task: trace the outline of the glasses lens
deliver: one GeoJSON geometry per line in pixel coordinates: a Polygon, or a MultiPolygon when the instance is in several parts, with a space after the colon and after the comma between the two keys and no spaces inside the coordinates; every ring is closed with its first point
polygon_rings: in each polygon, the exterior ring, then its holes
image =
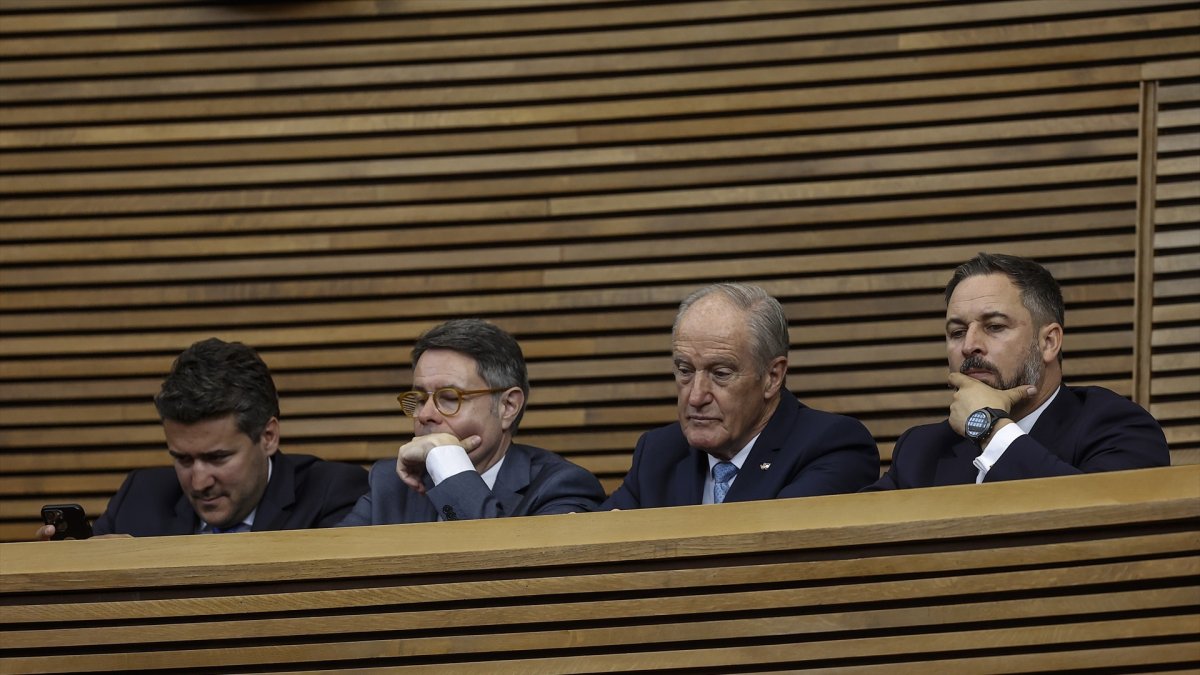
{"type": "Polygon", "coordinates": [[[454,416],[459,410],[462,400],[459,391],[453,388],[444,388],[438,390],[435,394],[435,404],[438,410],[445,416],[454,416]]]}
{"type": "Polygon", "coordinates": [[[427,397],[424,392],[411,391],[404,394],[398,397],[401,409],[404,414],[411,417],[416,417],[417,413],[427,397]]]}

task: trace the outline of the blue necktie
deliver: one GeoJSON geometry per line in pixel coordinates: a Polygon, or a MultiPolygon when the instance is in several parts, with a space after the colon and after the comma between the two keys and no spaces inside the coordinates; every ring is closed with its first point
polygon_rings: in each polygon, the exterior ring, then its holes
{"type": "Polygon", "coordinates": [[[210,526],[210,533],[214,534],[237,533],[249,531],[249,527],[243,522],[228,528],[222,529],[214,526],[210,526]]]}
{"type": "Polygon", "coordinates": [[[727,461],[723,461],[716,464],[712,469],[714,478],[713,493],[713,502],[718,504],[723,502],[730,488],[730,483],[736,474],[738,470],[737,466],[727,461]]]}

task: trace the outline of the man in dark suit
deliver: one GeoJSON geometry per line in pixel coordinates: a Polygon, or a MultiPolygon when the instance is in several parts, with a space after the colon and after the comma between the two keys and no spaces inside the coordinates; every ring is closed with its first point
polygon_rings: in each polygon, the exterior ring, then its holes
{"type": "Polygon", "coordinates": [[[759,287],[726,283],[701,288],[681,303],[672,332],[679,422],[643,434],[635,448],[631,470],[602,508],[625,509],[758,500],[854,492],[879,476],[879,458],[876,443],[863,425],[852,418],[814,410],[799,402],[785,387],[789,344],[788,323],[781,304],[759,287]]]}
{"type": "Polygon", "coordinates": [[[340,525],[355,526],[565,513],[593,510],[605,494],[597,479],[589,472],[549,451],[512,442],[525,408],[530,387],[523,355],[517,341],[502,329],[479,319],[447,321],[423,334],[413,347],[413,390],[399,396],[402,411],[414,420],[415,439],[399,448],[396,459],[380,460],[371,469],[369,490],[340,525]]]}
{"type": "Polygon", "coordinates": [[[1169,452],[1164,435],[1156,420],[1141,407],[1102,387],[1069,387],[1062,383],[1062,352],[1065,310],[1060,287],[1049,272],[1033,261],[1013,256],[982,253],[957,268],[946,289],[946,343],[950,369],[948,380],[954,390],[947,420],[906,430],[895,444],[891,469],[867,491],[1043,477],[1169,465],[1169,452]]]}
{"type": "MultiPolygon", "coordinates": [[[[96,535],[156,536],[207,533],[299,529],[331,526],[339,522],[366,489],[366,473],[359,466],[323,461],[308,455],[285,455],[279,451],[280,433],[278,395],[268,367],[249,346],[212,338],[193,344],[176,359],[155,400],[174,467],[133,470],[92,527],[96,535]]],[[[46,539],[53,535],[53,525],[40,528],[37,538],[46,539]]]]}

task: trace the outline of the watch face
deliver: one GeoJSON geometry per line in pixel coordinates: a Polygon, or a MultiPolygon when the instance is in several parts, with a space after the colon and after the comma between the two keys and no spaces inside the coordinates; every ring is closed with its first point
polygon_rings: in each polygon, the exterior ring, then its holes
{"type": "Polygon", "coordinates": [[[988,414],[982,409],[974,412],[967,418],[965,425],[966,435],[971,438],[978,438],[984,435],[990,427],[990,420],[988,414]]]}

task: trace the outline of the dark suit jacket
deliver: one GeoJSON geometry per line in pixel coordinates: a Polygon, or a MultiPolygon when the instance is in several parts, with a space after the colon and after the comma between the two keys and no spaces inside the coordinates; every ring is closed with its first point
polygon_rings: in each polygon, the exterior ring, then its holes
{"type": "MultiPolygon", "coordinates": [[[[263,496],[258,505],[252,531],[269,531],[331,527],[341,520],[367,488],[367,474],[361,467],[337,462],[328,462],[309,455],[287,455],[277,451],[272,457],[272,475],[263,496]]],[[[180,485],[173,467],[132,470],[104,513],[93,525],[94,534],[122,533],[135,536],[194,535],[200,521],[180,485]]]]}
{"type": "MultiPolygon", "coordinates": [[[[726,497],[725,502],[760,500],[853,492],[877,479],[880,464],[877,446],[867,429],[855,419],[808,408],[784,389],[777,409],[761,433],[726,497]]],[[[643,434],[634,451],[632,466],[623,483],[603,505],[602,509],[627,509],[702,504],[703,488],[709,468],[706,453],[689,446],[678,422],[643,434]]]]}
{"type": "MultiPolygon", "coordinates": [[[[985,476],[985,482],[1066,475],[1170,465],[1169,451],[1162,429],[1154,418],[1140,406],[1104,388],[1061,386],[1054,400],[1038,419],[1031,432],[1014,441],[985,476]]],[[[974,483],[978,472],[972,461],[981,453],[974,443],[954,432],[947,421],[914,427],[903,434],[894,446],[892,466],[885,475],[864,491],[974,483]]]]}
{"type": "Polygon", "coordinates": [[[480,474],[468,470],[447,478],[435,487],[429,477],[425,477],[426,494],[422,495],[403,483],[396,472],[397,459],[379,460],[370,470],[370,491],[359,499],[352,512],[341,522],[340,526],[378,525],[437,521],[440,514],[444,520],[475,519],[591,511],[605,496],[598,480],[591,473],[547,450],[514,443],[507,450],[493,488],[489,491],[480,474]]]}

